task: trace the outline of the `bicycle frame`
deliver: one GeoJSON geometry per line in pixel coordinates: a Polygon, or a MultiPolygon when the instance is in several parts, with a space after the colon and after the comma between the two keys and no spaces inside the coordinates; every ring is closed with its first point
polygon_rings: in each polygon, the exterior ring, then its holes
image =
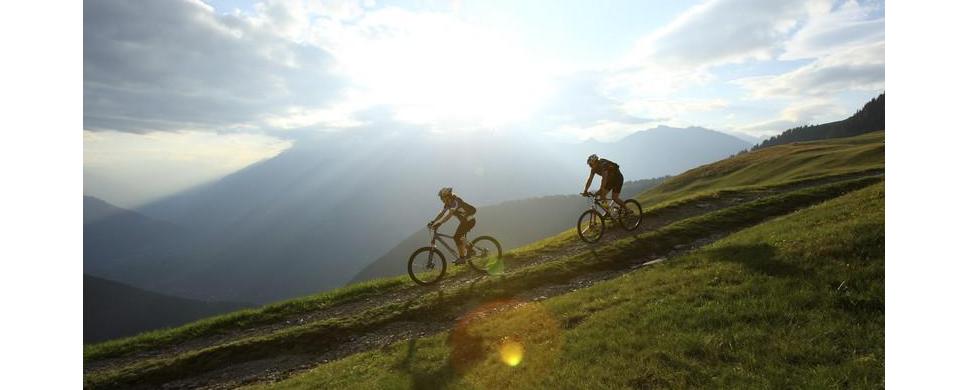
{"type": "Polygon", "coordinates": [[[454,248],[452,248],[440,237],[452,239],[455,237],[437,232],[436,230],[432,230],[431,233],[432,237],[431,238],[430,247],[437,248],[438,241],[454,258],[459,258],[459,255],[454,248]]]}
{"type": "Polygon", "coordinates": [[[609,206],[615,204],[614,200],[609,198],[604,200],[600,199],[596,196],[589,198],[590,204],[589,209],[592,210],[601,215],[605,218],[617,219],[612,214],[609,206]]]}

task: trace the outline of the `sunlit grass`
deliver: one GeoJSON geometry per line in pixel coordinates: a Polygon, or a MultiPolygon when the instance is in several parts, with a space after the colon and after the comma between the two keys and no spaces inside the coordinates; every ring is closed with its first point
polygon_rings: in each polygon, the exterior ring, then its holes
{"type": "Polygon", "coordinates": [[[880,184],[740,232],[690,255],[539,303],[530,303],[478,318],[450,333],[400,342],[387,349],[362,353],[319,367],[280,383],[260,387],[287,388],[774,388],[884,387],[884,185],[880,184]],[[461,332],[483,347],[481,356],[471,364],[454,362],[452,352],[454,335],[461,332]],[[512,358],[513,365],[504,358],[506,348],[512,358]],[[489,347],[497,349],[498,356],[491,356],[489,347]]]}
{"type": "Polygon", "coordinates": [[[87,345],[84,348],[84,360],[104,358],[121,355],[131,352],[183,341],[204,336],[217,334],[273,322],[291,315],[321,310],[349,300],[370,296],[376,293],[412,283],[407,276],[392,278],[378,279],[315,295],[264,306],[260,308],[243,310],[208,318],[170,329],[161,329],[140,334],[136,336],[87,345]]]}
{"type": "MultiPolygon", "coordinates": [[[[393,302],[360,311],[349,317],[333,318],[301,325],[285,327],[275,332],[225,342],[208,348],[189,351],[170,357],[143,359],[125,367],[85,375],[85,386],[116,388],[135,384],[158,383],[211,370],[215,368],[284,354],[313,353],[340,339],[340,335],[357,334],[394,321],[433,318],[440,315],[450,319],[449,308],[478,300],[499,299],[536,286],[563,282],[590,272],[624,266],[625,262],[639,259],[647,252],[664,253],[679,244],[706,237],[713,232],[740,228],[760,222],[769,217],[782,215],[803,207],[870,185],[881,179],[866,178],[835,183],[769,197],[680,221],[655,231],[613,241],[597,246],[594,251],[578,253],[528,267],[520,268],[501,277],[480,279],[471,285],[455,285],[438,290],[433,294],[424,294],[406,302],[393,302]]],[[[522,365],[534,360],[534,350],[527,346],[529,353],[522,365]]]]}
{"type": "Polygon", "coordinates": [[[787,182],[884,168],[884,131],[852,137],[779,145],[740,155],[695,168],[672,178],[636,197],[644,206],[653,206],[666,202],[721,190],[783,184],[787,182]]]}

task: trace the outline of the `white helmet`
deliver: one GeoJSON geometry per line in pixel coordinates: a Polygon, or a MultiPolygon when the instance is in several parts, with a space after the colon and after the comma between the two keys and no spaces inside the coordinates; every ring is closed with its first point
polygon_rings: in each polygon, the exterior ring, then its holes
{"type": "Polygon", "coordinates": [[[452,188],[450,187],[444,187],[440,189],[438,193],[438,196],[442,197],[451,195],[452,193],[452,188]]]}

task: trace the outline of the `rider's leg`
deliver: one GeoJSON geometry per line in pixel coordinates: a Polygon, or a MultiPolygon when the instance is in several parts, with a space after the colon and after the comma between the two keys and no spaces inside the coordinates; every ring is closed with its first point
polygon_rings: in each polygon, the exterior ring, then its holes
{"type": "Polygon", "coordinates": [[[616,177],[616,182],[612,186],[612,199],[619,208],[623,213],[626,209],[623,201],[620,197],[621,190],[623,185],[624,177],[619,173],[616,177]]]}
{"type": "Polygon", "coordinates": [[[624,208],[624,204],[622,199],[620,199],[619,195],[619,191],[613,190],[611,193],[611,199],[615,202],[616,206],[621,207],[619,208],[624,208]]]}
{"type": "Polygon", "coordinates": [[[474,225],[476,221],[472,219],[468,221],[461,221],[455,233],[454,238],[458,253],[459,257],[463,259],[467,256],[467,249],[466,236],[469,231],[474,225]]]}
{"type": "Polygon", "coordinates": [[[464,236],[460,236],[462,237],[455,237],[455,241],[457,248],[458,253],[460,258],[465,258],[466,254],[466,240],[464,236]]]}

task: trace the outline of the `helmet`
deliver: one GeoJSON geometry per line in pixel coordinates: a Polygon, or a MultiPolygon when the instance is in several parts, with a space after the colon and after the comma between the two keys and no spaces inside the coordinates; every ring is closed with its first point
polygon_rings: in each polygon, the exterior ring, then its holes
{"type": "Polygon", "coordinates": [[[586,163],[591,164],[594,162],[597,162],[599,159],[599,157],[595,154],[591,154],[587,159],[586,163]]]}
{"type": "Polygon", "coordinates": [[[444,187],[440,189],[438,193],[438,196],[442,197],[451,195],[452,193],[452,188],[450,187],[444,187]]]}

